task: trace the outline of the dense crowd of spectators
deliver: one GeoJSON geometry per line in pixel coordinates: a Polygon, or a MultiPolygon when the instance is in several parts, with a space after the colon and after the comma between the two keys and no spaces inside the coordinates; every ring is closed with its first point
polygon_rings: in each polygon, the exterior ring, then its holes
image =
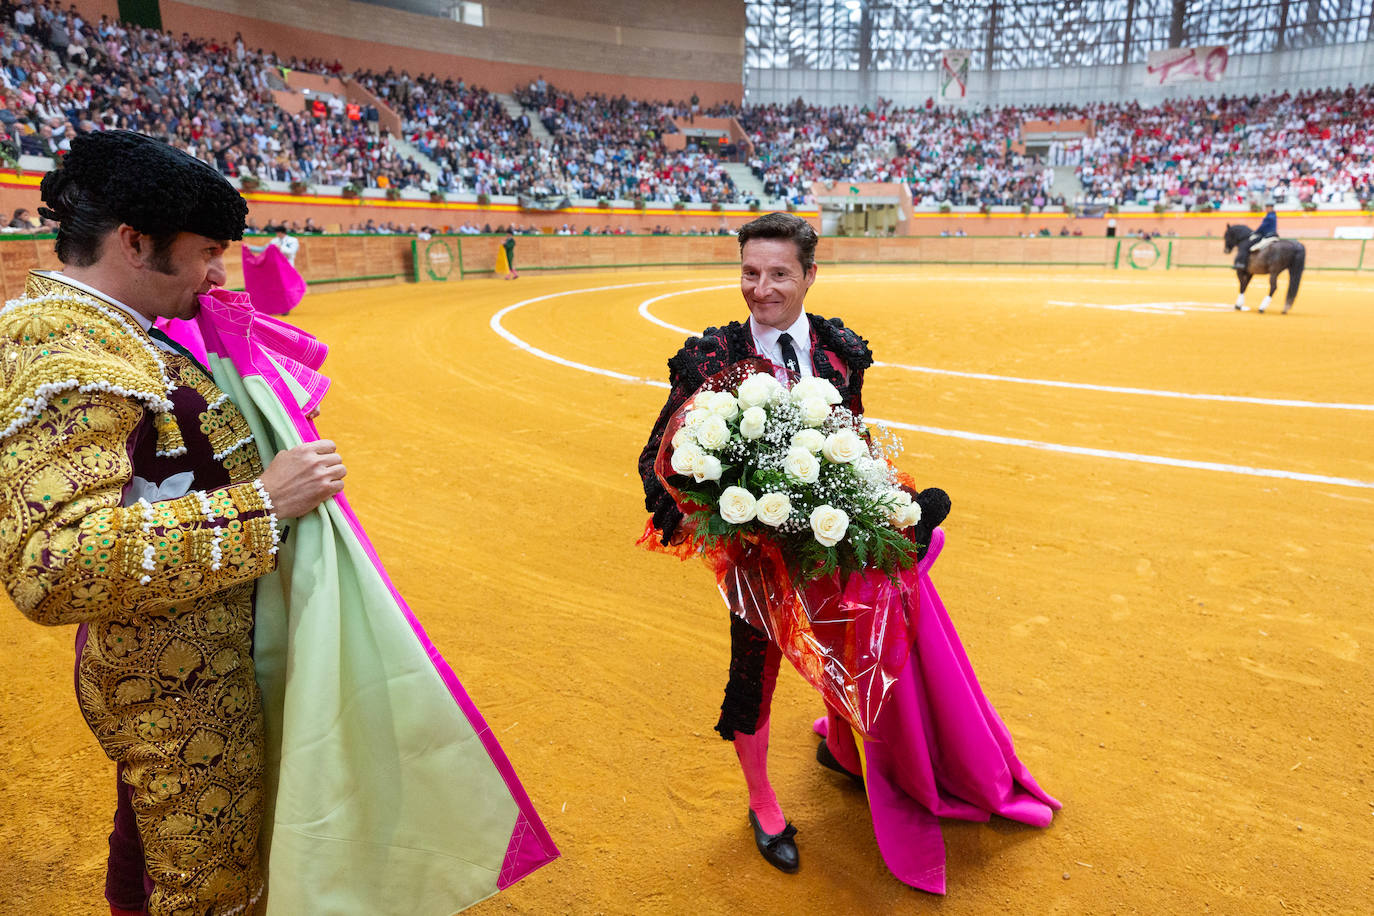
{"type": "Polygon", "coordinates": [[[75,135],[95,129],[128,128],[159,137],[235,177],[340,185],[407,187],[425,177],[420,165],[397,154],[386,136],[373,130],[374,122],[346,117],[341,99],[321,116],[281,109],[272,93],[272,75],[286,69],[337,69],[317,61],[282,60],[270,53],[247,50],[241,37],[222,44],[116,22],[104,17],[88,23],[74,6],[64,10],[53,2],[6,1],[0,7],[6,22],[0,42],[0,119],[13,144],[11,152],[52,157],[65,153],[75,135]]]}
{"type": "Polygon", "coordinates": [[[1172,202],[1190,206],[1258,201],[1368,201],[1374,190],[1374,86],[1344,88],[1236,97],[1173,100],[1146,107],[1135,102],[949,110],[932,105],[904,109],[882,101],[875,107],[753,106],[739,116],[755,147],[750,164],[770,195],[795,198],[806,193],[811,182],[908,182],[914,199],[964,205],[1051,204],[1054,165],[1073,166],[1083,188],[1082,201],[1115,204],[1172,202]],[[1014,152],[1024,122],[1078,120],[1089,122],[1092,136],[1050,144],[1048,162],[1014,152]]]}
{"type": "Polygon", "coordinates": [[[433,74],[413,76],[407,71],[390,69],[382,74],[359,70],[352,78],[377,96],[402,118],[403,138],[441,168],[432,183],[436,189],[491,194],[521,193],[527,190],[520,179],[524,171],[523,162],[537,145],[529,139],[529,116],[512,119],[493,93],[458,80],[442,79],[433,74]]]}
{"type": "Polygon", "coordinates": [[[527,87],[518,88],[514,95],[523,107],[535,113],[553,140],[526,161],[532,193],[598,199],[642,199],[671,202],[734,202],[740,199],[734,184],[714,153],[689,146],[681,150],[667,150],[662,138],[678,131],[673,119],[692,117],[694,102],[667,103],[591,94],[579,96],[552,88],[541,77],[527,87]]]}
{"type": "Polygon", "coordinates": [[[1117,203],[1171,200],[1191,205],[1273,199],[1277,202],[1367,200],[1374,196],[1374,85],[1357,88],[1288,92],[1242,97],[1175,100],[1144,108],[1134,103],[1085,106],[1078,115],[1094,121],[1097,135],[1053,154],[1075,167],[1088,197],[1117,203]]]}
{"type": "Polygon", "coordinates": [[[810,193],[811,182],[909,182],[915,200],[931,199],[958,205],[1023,203],[1048,196],[1054,172],[1036,159],[1012,152],[1011,141],[1019,136],[1021,117],[1017,109],[1003,108],[972,111],[941,109],[934,106],[902,108],[880,99],[878,106],[808,106],[799,100],[787,106],[772,105],[747,107],[739,119],[755,148],[750,164],[770,195],[798,200],[810,193]]]}
{"type": "Polygon", "coordinates": [[[456,80],[393,70],[346,74],[400,116],[403,137],[429,164],[403,154],[372,113],[331,97],[319,110],[287,111],[276,101],[283,71],[295,69],[344,78],[342,63],[289,58],[245,47],[244,40],[210,41],[119,23],[104,16],[93,22],[55,0],[0,0],[0,128],[6,153],[59,157],[81,132],[124,127],[161,137],[234,177],[319,184],[542,197],[712,203],[751,202],[729,177],[717,148],[663,141],[698,115],[736,116],[749,139],[748,162],[769,198],[804,201],[815,183],[903,182],[918,204],[1003,205],[1056,203],[1053,166],[1073,167],[1084,189],[1079,202],[1216,204],[1262,200],[1293,201],[1368,200],[1374,192],[1374,86],[1169,101],[1146,107],[1134,102],[965,108],[903,107],[881,100],[874,106],[757,105],[703,110],[698,100],[663,102],[559,91],[541,78],[513,92],[524,112],[508,113],[495,93],[456,80]],[[1091,125],[1089,137],[1051,143],[1047,161],[1015,151],[1023,124],[1028,120],[1082,120],[1091,125]]]}

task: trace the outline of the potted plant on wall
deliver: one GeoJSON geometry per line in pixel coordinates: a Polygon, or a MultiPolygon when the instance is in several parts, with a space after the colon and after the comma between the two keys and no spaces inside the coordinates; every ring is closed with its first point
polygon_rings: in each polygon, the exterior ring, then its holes
{"type": "Polygon", "coordinates": [[[476,198],[476,203],[480,206],[485,207],[491,205],[491,196],[484,192],[478,194],[476,198]]]}
{"type": "Polygon", "coordinates": [[[723,210],[723,204],[719,201],[712,201],[710,207],[713,212],[719,212],[723,210]]]}
{"type": "Polygon", "coordinates": [[[643,210],[648,206],[644,196],[636,195],[633,200],[634,209],[643,210]]]}
{"type": "Polygon", "coordinates": [[[1153,211],[1157,214],[1162,214],[1166,212],[1169,206],[1163,201],[1157,201],[1153,206],[1153,211]]]}
{"type": "Polygon", "coordinates": [[[986,202],[982,202],[979,206],[978,210],[980,214],[986,216],[990,215],[991,211],[990,205],[986,202]]]}
{"type": "Polygon", "coordinates": [[[1315,212],[1318,208],[1318,203],[1314,200],[1309,198],[1302,200],[1301,205],[1304,212],[1315,212]]]}
{"type": "Polygon", "coordinates": [[[749,208],[750,212],[759,212],[761,206],[759,201],[755,199],[749,200],[749,208]]]}
{"type": "Polygon", "coordinates": [[[429,191],[429,200],[434,203],[441,203],[446,201],[446,193],[442,190],[437,189],[429,191]]]}
{"type": "Polygon", "coordinates": [[[240,190],[248,192],[256,191],[262,187],[262,181],[255,175],[248,174],[239,178],[240,190]]]}
{"type": "Polygon", "coordinates": [[[354,182],[349,182],[342,186],[341,191],[341,196],[348,199],[355,199],[360,198],[362,189],[361,186],[354,182]]]}
{"type": "Polygon", "coordinates": [[[305,195],[311,193],[312,188],[307,181],[300,179],[295,179],[290,182],[289,187],[290,192],[295,195],[305,195]]]}
{"type": "Polygon", "coordinates": [[[610,201],[605,198],[599,198],[597,201],[597,207],[600,209],[606,210],[610,209],[611,205],[610,201]]]}
{"type": "Polygon", "coordinates": [[[677,200],[673,202],[673,209],[676,211],[680,211],[685,210],[685,202],[681,200],[677,200]]]}
{"type": "Polygon", "coordinates": [[[948,214],[952,212],[952,205],[947,201],[939,203],[938,212],[942,214],[948,214]]]}
{"type": "Polygon", "coordinates": [[[401,193],[399,189],[393,186],[388,186],[385,193],[386,200],[395,201],[401,199],[401,193]]]}

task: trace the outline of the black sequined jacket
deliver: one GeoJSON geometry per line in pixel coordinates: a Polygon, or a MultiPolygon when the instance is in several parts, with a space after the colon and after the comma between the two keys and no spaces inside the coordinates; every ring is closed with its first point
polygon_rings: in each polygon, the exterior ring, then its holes
{"type": "MultiPolygon", "coordinates": [[[[719,328],[707,328],[701,336],[688,338],[683,347],[668,362],[671,392],[640,455],[638,464],[645,494],[646,509],[652,514],[654,527],[660,532],[664,545],[670,542],[683,517],[672,498],[657,478],[654,467],[664,431],[670,418],[708,378],[745,359],[758,356],[748,322],[735,321],[719,328]]],[[[861,396],[864,372],[874,361],[866,341],[836,318],[826,319],[808,313],[811,330],[811,360],[814,374],[831,382],[839,392],[846,407],[855,413],[863,413],[861,396]]]]}

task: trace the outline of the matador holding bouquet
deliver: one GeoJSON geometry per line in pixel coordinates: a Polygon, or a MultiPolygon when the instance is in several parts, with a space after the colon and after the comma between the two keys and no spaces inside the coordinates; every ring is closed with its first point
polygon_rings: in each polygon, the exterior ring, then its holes
{"type": "Polygon", "coordinates": [[[1045,827],[1060,804],[1039,787],[1014,752],[1010,735],[984,695],[927,572],[942,548],[950,500],[939,488],[922,489],[892,466],[890,450],[863,424],[862,388],[873,357],[865,340],[839,320],[805,313],[803,301],[817,277],[815,229],[798,216],[772,212],[740,227],[741,291],[750,315],[690,338],[669,363],[671,393],[638,460],[650,518],[641,544],[685,558],[699,555],[714,573],[729,612],[732,650],[717,732],[733,743],[748,789],[748,815],[757,848],[765,860],[786,873],[799,869],[796,829],[786,818],[766,775],[770,705],[780,663],[784,657],[822,694],[827,714],[815,721],[818,763],[865,788],[878,844],[890,871],[906,884],[935,893],[945,892],[944,857],[938,817],[985,821],[994,814],[1045,827]]]}

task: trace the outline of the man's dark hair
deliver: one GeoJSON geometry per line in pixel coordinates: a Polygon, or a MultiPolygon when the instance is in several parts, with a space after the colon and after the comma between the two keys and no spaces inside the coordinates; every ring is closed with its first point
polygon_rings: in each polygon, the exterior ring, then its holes
{"type": "MultiPolygon", "coordinates": [[[[56,196],[46,201],[53,212],[62,214],[55,244],[56,257],[65,265],[76,267],[89,267],[98,261],[103,240],[124,223],[109,206],[101,204],[90,191],[75,184],[68,184],[60,190],[56,196]]],[[[169,248],[179,232],[149,234],[154,246],[151,267],[165,273],[170,272],[169,248]]]]}
{"type": "Polygon", "coordinates": [[[746,242],[757,239],[779,239],[790,240],[796,245],[798,258],[804,273],[810,270],[814,263],[818,236],[814,228],[805,220],[792,214],[783,212],[772,212],[759,217],[740,227],[736,234],[742,254],[746,242]]]}

